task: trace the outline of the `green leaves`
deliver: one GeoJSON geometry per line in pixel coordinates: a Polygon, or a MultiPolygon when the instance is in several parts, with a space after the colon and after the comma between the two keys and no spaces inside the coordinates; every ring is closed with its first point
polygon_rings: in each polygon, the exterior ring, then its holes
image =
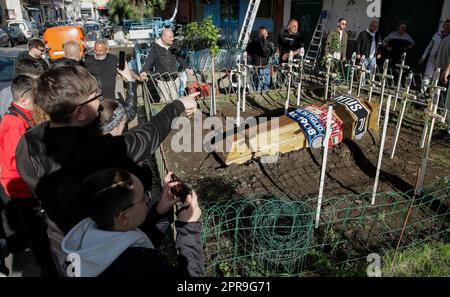
{"type": "Polygon", "coordinates": [[[184,38],[188,44],[188,46],[192,48],[199,44],[204,44],[208,47],[211,54],[214,58],[219,52],[219,48],[217,42],[219,37],[220,29],[213,24],[212,18],[213,17],[209,16],[200,23],[192,22],[188,24],[184,34],[184,38]]]}
{"type": "Polygon", "coordinates": [[[112,19],[117,23],[118,23],[126,19],[137,21],[145,17],[153,17],[155,14],[156,8],[158,5],[160,9],[164,9],[166,4],[166,0],[136,0],[132,1],[126,0],[109,0],[109,14],[112,19]]]}

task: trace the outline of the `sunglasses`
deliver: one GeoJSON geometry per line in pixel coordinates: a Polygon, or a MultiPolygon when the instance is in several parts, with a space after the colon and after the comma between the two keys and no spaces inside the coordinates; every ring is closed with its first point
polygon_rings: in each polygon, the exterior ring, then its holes
{"type": "Polygon", "coordinates": [[[94,101],[103,96],[103,92],[102,94],[101,90],[97,90],[96,93],[99,94],[93,97],[94,98],[89,99],[86,101],[76,106],[72,109],[70,113],[73,113],[77,108],[85,105],[89,103],[94,101]]]}

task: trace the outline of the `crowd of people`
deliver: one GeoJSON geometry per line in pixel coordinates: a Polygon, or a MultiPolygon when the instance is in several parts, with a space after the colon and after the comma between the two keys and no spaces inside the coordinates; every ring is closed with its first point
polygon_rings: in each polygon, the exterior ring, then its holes
{"type": "MultiPolygon", "coordinates": [[[[174,181],[171,171],[164,179],[161,199],[153,202],[150,196],[153,174],[144,161],[151,156],[170,132],[172,120],[183,114],[190,116],[196,109],[196,93],[180,98],[180,77],[167,75],[182,72],[193,75],[185,60],[172,48],[174,37],[171,29],[164,29],[160,38],[154,44],[140,73],[133,72],[126,62],[123,69],[118,69],[119,59],[110,53],[107,40],[96,40],[93,54],[84,57],[79,43],[71,40],[64,45],[64,57],[48,64],[42,57],[46,49],[44,43],[38,39],[29,40],[29,49],[20,57],[16,66],[16,76],[9,87],[0,92],[0,197],[1,222],[0,235],[0,273],[9,274],[4,259],[10,253],[19,253],[30,247],[43,276],[71,276],[67,254],[79,254],[81,270],[73,273],[80,276],[155,275],[204,276],[204,258],[200,241],[201,223],[201,211],[195,191],[191,191],[183,201],[172,193],[181,181],[174,181]],[[169,103],[149,121],[133,129],[127,129],[128,123],[137,117],[137,81],[145,81],[155,74],[161,100],[169,103]],[[177,233],[178,265],[172,266],[158,250],[172,223],[177,233]],[[124,80],[127,92],[125,99],[116,98],[116,80],[118,75],[124,80]],[[178,208],[175,222],[173,214],[174,205],[178,208]]],[[[291,52],[294,59],[304,54],[304,39],[299,29],[299,21],[292,19],[278,36],[276,46],[268,40],[269,32],[265,27],[258,28],[257,37],[249,42],[247,49],[250,64],[257,67],[253,80],[258,91],[267,91],[271,83],[271,62],[274,58],[280,65],[289,61],[291,52]]],[[[356,58],[372,71],[384,53],[393,65],[399,62],[403,54],[414,47],[414,39],[407,33],[405,24],[382,40],[378,30],[378,22],[372,21],[367,30],[360,33],[356,42],[356,58]]],[[[447,84],[450,68],[450,20],[443,23],[443,30],[435,34],[419,62],[427,62],[424,83],[428,84],[436,67],[442,68],[441,84],[447,84]]],[[[347,21],[342,18],[326,38],[324,53],[339,61],[346,61],[348,40],[347,21]]],[[[450,129],[444,137],[450,138],[450,129]]]]}
{"type": "Polygon", "coordinates": [[[172,181],[172,172],[165,177],[161,199],[153,202],[150,196],[153,174],[144,161],[150,157],[169,133],[172,120],[183,114],[189,117],[196,109],[196,93],[173,100],[148,122],[125,132],[127,123],[137,116],[137,75],[125,64],[124,70],[118,69],[118,59],[110,54],[107,42],[99,39],[95,44],[94,55],[82,57],[80,46],[75,41],[64,44],[65,57],[48,64],[42,57],[46,46],[38,39],[29,43],[29,51],[19,58],[15,77],[10,87],[2,92],[2,101],[8,101],[7,108],[2,110],[0,126],[0,177],[1,185],[0,272],[7,275],[9,271],[4,258],[10,253],[21,253],[30,247],[42,276],[145,276],[149,275],[200,276],[204,274],[204,259],[200,242],[201,212],[195,191],[191,191],[186,198],[174,196],[172,189],[180,185],[181,181],[172,181]],[[177,232],[176,245],[178,252],[178,265],[170,264],[158,250],[172,223],[177,232]],[[126,82],[126,100],[116,100],[115,89],[117,74],[126,82]],[[68,255],[78,254],[80,271],[73,271],[68,255]],[[175,222],[173,211],[175,204],[178,209],[175,222]]]}
{"type": "MultiPolygon", "coordinates": [[[[272,83],[271,72],[271,61],[281,64],[288,63],[289,54],[292,50],[294,60],[298,59],[300,54],[304,49],[304,38],[299,29],[299,21],[291,19],[284,30],[278,34],[276,45],[268,40],[268,30],[264,27],[259,28],[256,38],[252,39],[246,49],[250,58],[249,64],[257,67],[253,74],[253,83],[256,91],[267,91],[272,83]]],[[[378,31],[378,21],[371,21],[367,29],[359,33],[355,43],[356,63],[361,63],[372,75],[382,59],[389,59],[389,66],[394,76],[394,81],[398,81],[398,73],[397,64],[401,64],[404,53],[408,53],[415,47],[415,41],[407,31],[407,24],[400,23],[398,29],[387,36],[383,39],[378,31]]],[[[450,32],[450,19],[442,22],[442,29],[433,36],[431,41],[425,50],[418,64],[427,63],[421,85],[419,98],[427,98],[426,93],[436,68],[441,68],[440,84],[447,85],[450,72],[450,40],[448,36],[450,32]]],[[[337,66],[339,62],[345,63],[349,57],[348,49],[349,39],[347,29],[347,22],[346,18],[339,18],[336,27],[327,33],[323,54],[336,62],[333,71],[340,72],[337,66]]],[[[450,140],[450,127],[447,132],[439,135],[446,140],[450,140]]],[[[282,82],[285,75],[281,74],[280,74],[282,82]]]]}

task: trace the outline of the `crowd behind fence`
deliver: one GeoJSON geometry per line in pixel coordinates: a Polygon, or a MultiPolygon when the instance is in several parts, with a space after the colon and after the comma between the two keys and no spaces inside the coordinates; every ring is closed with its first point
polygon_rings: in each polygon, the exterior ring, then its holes
{"type": "MultiPolygon", "coordinates": [[[[188,53],[187,58],[189,66],[196,74],[180,81],[180,77],[184,77],[184,73],[153,73],[149,79],[150,98],[152,102],[165,102],[174,100],[180,95],[186,95],[192,92],[201,91],[201,96],[205,99],[210,96],[212,89],[212,82],[214,78],[216,96],[225,96],[236,95],[238,91],[238,82],[239,76],[237,64],[238,58],[242,53],[233,49],[221,50],[215,60],[214,77],[211,72],[212,58],[207,49],[200,51],[188,53]],[[175,91],[168,96],[166,91],[161,89],[161,85],[158,81],[166,82],[164,88],[172,87],[175,91]]],[[[288,80],[287,64],[279,65],[272,59],[272,63],[267,66],[241,65],[240,79],[242,89],[245,85],[247,92],[252,93],[287,90],[288,80]]],[[[302,74],[302,80],[303,86],[316,87],[324,87],[325,77],[320,73],[324,68],[319,61],[315,67],[305,62],[302,74]]],[[[337,62],[339,77],[330,81],[330,91],[332,95],[337,86],[350,87],[351,70],[341,62],[337,62]]],[[[410,93],[417,95],[412,101],[422,105],[426,105],[426,100],[418,97],[422,83],[422,75],[413,73],[413,79],[410,93]]],[[[148,48],[135,53],[139,71],[141,70],[148,54],[148,48]]],[[[299,84],[300,74],[297,66],[291,74],[291,91],[296,90],[299,84]]],[[[387,78],[385,95],[394,94],[398,82],[392,78],[387,78]]],[[[360,72],[356,69],[353,78],[353,86],[355,95],[360,82],[360,72]]],[[[361,88],[362,92],[368,92],[368,83],[363,83],[361,88]]],[[[403,75],[401,91],[405,90],[405,81],[407,74],[403,75]]],[[[381,87],[374,87],[373,94],[381,94],[381,87]]],[[[395,75],[396,68],[389,68],[388,74],[395,75]]],[[[380,75],[380,67],[376,67],[376,73],[380,75]]]]}

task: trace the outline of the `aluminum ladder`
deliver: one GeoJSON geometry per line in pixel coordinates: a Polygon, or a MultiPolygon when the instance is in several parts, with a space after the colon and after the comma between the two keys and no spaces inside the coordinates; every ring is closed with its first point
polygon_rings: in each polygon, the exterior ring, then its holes
{"type": "Polygon", "coordinates": [[[250,0],[249,3],[246,14],[237,44],[237,49],[241,50],[245,50],[247,46],[250,36],[254,23],[256,17],[260,2],[260,0],[250,0]]]}
{"type": "Polygon", "coordinates": [[[306,55],[306,59],[312,61],[313,67],[315,67],[318,59],[321,52],[322,42],[324,34],[324,32],[327,20],[326,15],[324,18],[324,15],[323,11],[320,16],[313,35],[311,42],[308,47],[308,49],[306,55]]]}

